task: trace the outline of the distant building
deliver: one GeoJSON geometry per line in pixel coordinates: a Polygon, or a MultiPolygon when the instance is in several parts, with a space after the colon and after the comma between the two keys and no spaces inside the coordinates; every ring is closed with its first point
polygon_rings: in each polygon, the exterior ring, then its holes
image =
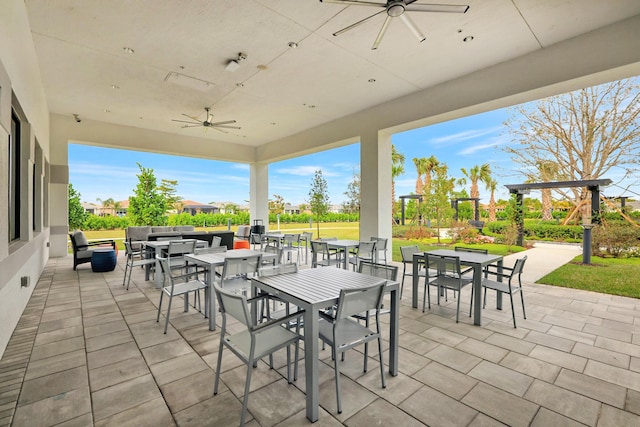
{"type": "Polygon", "coordinates": [[[220,212],[220,208],[213,204],[206,204],[194,201],[188,200],[181,200],[181,213],[188,213],[193,216],[199,213],[210,213],[214,214],[220,212]]]}

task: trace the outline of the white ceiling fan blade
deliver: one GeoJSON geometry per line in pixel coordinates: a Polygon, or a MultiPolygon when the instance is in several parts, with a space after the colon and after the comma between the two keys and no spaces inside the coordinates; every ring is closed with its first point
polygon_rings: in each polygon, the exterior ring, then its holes
{"type": "Polygon", "coordinates": [[[381,3],[368,1],[348,0],[320,0],[321,3],[329,3],[349,5],[364,6],[381,7],[386,8],[386,3],[381,3]]]}
{"type": "MultiPolygon", "coordinates": [[[[217,127],[213,127],[211,128],[219,132],[227,134],[228,132],[224,130],[217,127]]],[[[209,128],[205,128],[206,131],[209,128]]]]}
{"type": "Polygon", "coordinates": [[[423,12],[446,13],[466,13],[470,7],[467,5],[455,5],[433,4],[418,4],[411,2],[411,5],[408,1],[405,10],[408,11],[423,12]]]}
{"type": "Polygon", "coordinates": [[[386,13],[386,9],[384,9],[366,18],[342,29],[334,33],[333,32],[333,36],[337,36],[356,27],[374,17],[383,13],[386,13]]]}
{"type": "Polygon", "coordinates": [[[217,125],[212,125],[212,127],[217,128],[234,129],[238,130],[242,128],[241,127],[235,126],[217,125]]]}
{"type": "Polygon", "coordinates": [[[416,37],[417,38],[419,42],[423,42],[426,38],[421,32],[410,17],[406,13],[399,16],[399,17],[416,37]]]}
{"type": "Polygon", "coordinates": [[[200,127],[203,125],[201,124],[192,124],[190,125],[185,125],[181,127],[183,128],[200,127]]]}
{"type": "Polygon", "coordinates": [[[196,125],[201,125],[201,122],[197,121],[186,121],[182,120],[172,119],[172,121],[183,123],[193,124],[196,125]]]}
{"type": "Polygon", "coordinates": [[[376,50],[379,46],[382,39],[383,38],[392,19],[392,17],[387,15],[387,16],[378,35],[375,40],[373,45],[371,49],[376,50]]]}
{"type": "Polygon", "coordinates": [[[229,124],[236,123],[236,120],[226,120],[228,121],[213,122],[209,122],[211,126],[224,125],[229,124]]]}
{"type": "Polygon", "coordinates": [[[201,122],[200,121],[198,118],[188,115],[184,113],[182,115],[193,120],[197,122],[201,122]]]}

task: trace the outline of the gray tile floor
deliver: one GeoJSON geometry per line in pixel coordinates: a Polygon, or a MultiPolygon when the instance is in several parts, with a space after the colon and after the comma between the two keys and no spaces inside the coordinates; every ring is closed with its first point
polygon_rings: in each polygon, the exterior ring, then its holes
{"type": "MultiPolygon", "coordinates": [[[[368,373],[362,374],[362,353],[348,355],[344,370],[342,415],[336,412],[333,373],[329,349],[321,352],[321,413],[317,425],[480,426],[507,425],[556,426],[565,425],[640,426],[640,300],[532,284],[525,286],[526,321],[517,303],[518,329],[513,329],[508,302],[501,313],[490,300],[483,314],[485,325],[476,328],[465,315],[455,324],[455,298],[425,313],[410,307],[408,278],[401,309],[400,376],[387,378],[387,389],[381,389],[374,345],[368,373]]],[[[0,425],[27,426],[225,426],[238,424],[246,370],[234,356],[225,351],[220,394],[212,396],[215,361],[217,356],[219,332],[209,332],[203,316],[193,309],[186,313],[175,303],[168,334],[162,334],[163,324],[154,322],[160,293],[144,280],[142,269],[135,272],[129,292],[122,287],[123,258],[113,273],[93,273],[87,263],[74,272],[71,258],[50,260],[0,362],[0,425]]],[[[254,371],[249,406],[248,426],[293,426],[309,424],[304,415],[304,376],[293,385],[286,384],[283,354],[276,354],[276,371],[263,363],[254,371]]],[[[462,311],[468,310],[469,290],[462,293],[462,311]]]]}

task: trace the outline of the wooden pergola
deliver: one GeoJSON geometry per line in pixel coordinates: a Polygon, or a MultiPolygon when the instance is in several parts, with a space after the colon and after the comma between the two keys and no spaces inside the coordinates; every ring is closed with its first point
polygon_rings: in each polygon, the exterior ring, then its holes
{"type": "MultiPolygon", "coordinates": [[[[609,179],[596,179],[592,180],[565,181],[553,182],[531,183],[505,185],[510,193],[516,195],[517,209],[522,213],[523,205],[523,196],[532,190],[545,189],[565,188],[586,187],[591,193],[591,203],[592,217],[598,224],[600,216],[600,187],[609,185],[613,182],[609,179]]],[[[594,224],[583,224],[583,264],[590,264],[591,252],[591,230],[594,224]]],[[[524,241],[524,216],[519,214],[517,245],[522,246],[524,241]]]]}
{"type": "Polygon", "coordinates": [[[475,221],[479,221],[479,198],[457,198],[451,200],[451,206],[456,210],[454,219],[457,221],[458,220],[459,212],[459,202],[469,201],[473,201],[475,206],[474,211],[474,217],[475,221]]]}
{"type": "Polygon", "coordinates": [[[414,199],[418,200],[418,203],[421,203],[423,199],[423,195],[405,195],[401,196],[398,197],[401,201],[401,225],[405,225],[405,203],[406,199],[414,199]]]}

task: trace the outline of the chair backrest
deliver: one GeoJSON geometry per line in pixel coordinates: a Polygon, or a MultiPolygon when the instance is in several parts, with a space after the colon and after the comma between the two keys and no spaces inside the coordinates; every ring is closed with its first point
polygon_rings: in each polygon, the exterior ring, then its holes
{"type": "Polygon", "coordinates": [[[169,241],[169,245],[167,251],[169,257],[179,256],[187,254],[193,254],[195,251],[196,243],[196,239],[189,239],[185,240],[173,240],[169,241]]]}
{"type": "Polygon", "coordinates": [[[128,258],[130,258],[134,256],[134,252],[132,250],[130,241],[126,241],[126,240],[122,243],[124,243],[125,249],[125,253],[128,258]]]}
{"type": "Polygon", "coordinates": [[[342,320],[354,315],[373,310],[379,310],[381,306],[386,282],[382,281],[381,283],[371,286],[359,288],[343,289],[341,290],[335,319],[338,324],[342,320]]]}
{"type": "MultiPolygon", "coordinates": [[[[265,245],[263,249],[264,254],[265,253],[269,253],[277,255],[276,256],[276,260],[275,264],[280,264],[282,261],[282,250],[283,249],[278,246],[269,245],[265,245]]],[[[266,263],[269,260],[265,260],[266,263]]]]}
{"type": "Polygon", "coordinates": [[[453,248],[455,249],[453,250],[460,252],[468,252],[477,253],[488,254],[488,250],[486,249],[475,248],[461,247],[457,246],[453,248]]]}
{"type": "Polygon", "coordinates": [[[517,275],[521,275],[525,263],[527,259],[527,256],[522,257],[524,258],[517,259],[512,272],[511,277],[513,277],[517,275]]]}
{"type": "Polygon", "coordinates": [[[222,281],[235,276],[246,276],[252,274],[257,274],[261,263],[261,254],[244,257],[226,257],[223,268],[222,277],[222,281]]]}
{"type": "Polygon", "coordinates": [[[306,237],[307,241],[311,241],[313,238],[314,233],[312,232],[303,232],[302,235],[306,237]]]}
{"type": "MultiPolygon", "coordinates": [[[[430,261],[433,259],[437,263],[438,279],[441,285],[454,281],[459,283],[461,280],[460,258],[456,256],[439,256],[435,255],[432,259],[430,255],[428,259],[430,261]]],[[[430,268],[435,268],[432,264],[430,268]]]]}
{"type": "Polygon", "coordinates": [[[283,237],[284,242],[284,246],[291,248],[295,242],[298,246],[299,245],[300,239],[300,234],[284,234],[284,239],[283,237]]]}
{"type": "Polygon", "coordinates": [[[387,249],[388,239],[386,238],[376,237],[372,237],[371,240],[377,242],[376,246],[378,251],[382,251],[387,249]]]}
{"type": "Polygon", "coordinates": [[[392,281],[396,281],[397,279],[398,268],[397,266],[382,264],[366,261],[360,261],[359,272],[365,274],[377,277],[392,281]]]}
{"type": "Polygon", "coordinates": [[[375,254],[376,250],[376,246],[377,242],[375,241],[360,241],[359,244],[357,253],[359,258],[374,259],[375,254]]]}
{"type": "MultiPolygon", "coordinates": [[[[221,245],[222,238],[219,236],[212,236],[211,238],[211,242],[210,247],[214,248],[222,246],[221,245]]],[[[225,248],[226,250],[226,247],[225,248]]]]}
{"type": "Polygon", "coordinates": [[[413,254],[419,252],[419,248],[416,244],[411,246],[404,246],[400,247],[401,254],[402,258],[403,263],[413,262],[413,254]]]}
{"type": "Polygon", "coordinates": [[[282,264],[271,266],[263,267],[259,269],[258,274],[261,277],[267,277],[282,274],[294,273],[298,272],[298,265],[294,263],[289,263],[287,264],[282,264]]]}
{"type": "Polygon", "coordinates": [[[173,294],[174,279],[171,273],[171,267],[170,269],[169,261],[167,257],[156,256],[156,260],[158,261],[161,268],[161,273],[164,278],[164,288],[168,287],[167,284],[171,287],[171,290],[173,294]]]}
{"type": "Polygon", "coordinates": [[[321,238],[318,240],[325,242],[336,241],[339,239],[336,237],[326,237],[325,238],[321,238]]]}
{"type": "Polygon", "coordinates": [[[250,312],[248,305],[247,298],[243,295],[234,293],[224,289],[214,284],[215,292],[218,300],[221,313],[223,317],[223,325],[226,324],[226,315],[228,314],[246,326],[249,331],[252,327],[250,312]]]}
{"type": "Polygon", "coordinates": [[[86,237],[82,231],[78,230],[69,235],[72,243],[72,246],[74,246],[74,251],[77,250],[84,250],[88,248],[88,241],[86,237]]]}

